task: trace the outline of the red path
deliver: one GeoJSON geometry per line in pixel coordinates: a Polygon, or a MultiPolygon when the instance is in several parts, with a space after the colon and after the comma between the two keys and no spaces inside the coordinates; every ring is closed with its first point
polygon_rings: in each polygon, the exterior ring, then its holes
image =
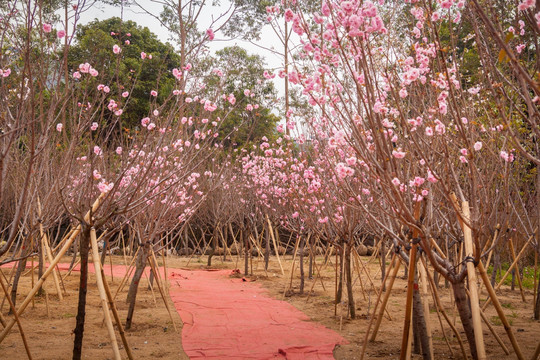
{"type": "MultiPolygon", "coordinates": [[[[182,334],[182,344],[185,352],[192,359],[333,359],[332,353],[336,344],[347,342],[341,336],[321,325],[309,321],[308,317],[288,303],[270,298],[258,283],[245,282],[240,279],[230,277],[231,270],[212,271],[196,270],[169,269],[169,278],[171,285],[169,291],[173,302],[184,323],[182,334]]],[[[113,276],[123,277],[125,273],[125,266],[113,266],[113,276]]],[[[67,270],[69,264],[59,264],[60,270],[67,270]]],[[[111,269],[106,264],[105,273],[110,275],[111,269]]],[[[93,264],[89,264],[89,271],[94,271],[93,264]]]]}

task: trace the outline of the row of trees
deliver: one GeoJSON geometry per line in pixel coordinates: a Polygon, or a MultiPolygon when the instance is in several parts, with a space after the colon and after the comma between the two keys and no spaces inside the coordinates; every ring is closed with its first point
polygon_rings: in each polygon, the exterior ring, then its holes
{"type": "MultiPolygon", "coordinates": [[[[429,282],[428,268],[450,283],[473,358],[486,358],[475,273],[492,289],[485,270],[511,239],[521,247],[532,244],[538,255],[539,189],[538,35],[540,17],[533,3],[501,4],[457,1],[375,3],[348,1],[326,1],[314,9],[296,4],[231,3],[231,11],[217,18],[209,31],[197,31],[200,3],[166,2],[161,18],[174,36],[175,46],[161,43],[149,30],[116,18],[71,29],[53,21],[54,2],[3,4],[0,107],[2,112],[0,202],[2,209],[2,263],[20,261],[11,289],[15,291],[27,258],[44,252],[44,234],[53,234],[59,244],[58,259],[76,242],[82,263],[74,356],[80,359],[84,324],[88,254],[93,230],[113,244],[128,248],[122,235],[129,234],[129,246],[137,260],[128,295],[129,309],[125,327],[132,323],[139,281],[154,252],[170,247],[195,227],[211,234],[209,264],[220,243],[227,247],[226,235],[239,232],[245,254],[264,237],[267,260],[276,225],[289,232],[300,254],[321,244],[338,249],[340,265],[336,303],[346,290],[350,318],[356,318],[352,270],[358,236],[373,237],[384,255],[387,246],[393,247],[400,261],[408,265],[408,288],[401,357],[406,358],[412,313],[414,334],[424,358],[434,358],[426,323],[426,314],[415,285],[429,282]],[[283,71],[265,71],[262,59],[233,46],[209,55],[206,45],[216,34],[256,36],[242,27],[252,21],[259,25],[261,15],[280,33],[286,50],[283,71]],[[283,125],[272,110],[277,101],[271,80],[275,72],[289,83],[283,125]],[[293,93],[310,108],[294,108],[293,93]],[[251,14],[241,22],[230,22],[241,14],[251,14]]],[[[79,17],[85,2],[65,6],[66,19],[79,17]]],[[[518,359],[524,356],[507,321],[505,327],[518,359]]],[[[490,297],[503,321],[507,320],[492,291],[490,297]]],[[[0,341],[7,335],[15,320],[0,333],[0,341]]],[[[29,302],[25,300],[16,312],[20,314],[29,302]]],[[[536,295],[535,317],[540,308],[536,295]]]]}

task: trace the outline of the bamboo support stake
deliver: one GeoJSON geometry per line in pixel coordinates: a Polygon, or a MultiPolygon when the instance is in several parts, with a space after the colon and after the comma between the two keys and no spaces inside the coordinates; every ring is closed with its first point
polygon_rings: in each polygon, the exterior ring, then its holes
{"type": "MultiPolygon", "coordinates": [[[[432,291],[432,295],[436,305],[450,327],[459,343],[464,359],[468,359],[464,344],[461,338],[460,334],[444,310],[439,297],[438,293],[437,288],[431,276],[428,271],[427,276],[430,283],[430,288],[432,291]]],[[[424,259],[421,260],[424,261],[424,259]]]]}
{"type": "MultiPolygon", "coordinates": [[[[169,315],[175,331],[178,332],[174,319],[171,312],[169,304],[161,286],[160,281],[158,276],[155,276],[156,282],[157,286],[158,284],[158,289],[161,295],[169,315]]],[[[156,268],[156,265],[153,260],[155,259],[153,251],[153,249],[151,249],[152,255],[149,262],[154,272],[154,274],[158,274],[158,272],[156,268]]]]}
{"type": "Polygon", "coordinates": [[[0,312],[0,324],[4,327],[6,326],[6,322],[2,314],[0,312]]]}
{"type": "MultiPolygon", "coordinates": [[[[71,235],[66,241],[62,248],[61,248],[53,261],[49,266],[42,276],[36,283],[20,306],[17,312],[17,315],[20,316],[24,311],[46,279],[55,268],[55,267],[70,247],[74,240],[81,230],[81,225],[78,225],[71,234],[71,235]]],[[[102,193],[96,200],[92,206],[92,210],[85,215],[84,220],[88,222],[90,219],[90,214],[96,211],[101,203],[102,200],[106,193],[102,193]]],[[[0,334],[0,343],[3,341],[15,323],[15,320],[11,320],[7,325],[4,330],[0,334]]]]}
{"type": "Polygon", "coordinates": [[[284,275],[285,275],[283,267],[280,259],[279,252],[277,244],[275,234],[274,236],[273,228],[272,226],[269,218],[267,214],[266,217],[269,229],[269,231],[274,245],[276,256],[283,276],[284,275]]]}
{"type": "MultiPolygon", "coordinates": [[[[491,242],[491,245],[495,244],[495,242],[497,238],[501,227],[500,224],[497,224],[493,238],[491,242]]],[[[492,254],[493,254],[493,250],[489,252],[488,257],[485,264],[485,268],[489,268],[491,260],[492,254]]],[[[479,288],[479,294],[482,294],[482,287],[483,283],[480,283],[479,288]]],[[[488,248],[489,242],[489,241],[486,244],[486,245],[483,250],[484,253],[488,248]]]]}
{"type": "MultiPolygon", "coordinates": [[[[519,271],[519,267],[516,263],[515,269],[516,267],[516,275],[517,281],[519,286],[522,299],[523,302],[527,302],[526,301],[524,294],[522,283],[519,271]]],[[[510,237],[509,241],[509,245],[513,261],[516,261],[516,256],[514,248],[512,239],[510,237]]]]}
{"type": "MultiPolygon", "coordinates": [[[[386,309],[387,303],[390,297],[391,291],[393,287],[399,269],[401,264],[401,259],[398,257],[396,257],[396,263],[394,267],[390,276],[390,281],[381,304],[381,306],[378,316],[373,316],[374,320],[376,318],[375,326],[371,337],[369,341],[375,341],[384,313],[385,309],[386,309]]],[[[374,315],[375,313],[376,307],[374,310],[374,315]]],[[[369,325],[368,328],[369,330],[369,325]]]]}
{"type": "MultiPolygon", "coordinates": [[[[397,274],[397,270],[394,269],[399,267],[400,261],[395,252],[391,260],[390,269],[392,269],[391,274],[390,271],[387,273],[379,292],[377,296],[377,299],[375,303],[372,315],[365,334],[361,355],[360,359],[362,360],[364,356],[368,340],[370,330],[374,320],[377,318],[376,313],[384,285],[389,277],[391,278],[397,274]]],[[[391,288],[389,285],[386,293],[388,293],[391,288]]],[[[393,285],[393,280],[391,280],[391,284],[393,285]]],[[[381,320],[383,315],[381,311],[381,320]]]]}
{"type": "Polygon", "coordinates": [[[536,360],[540,359],[540,342],[539,342],[536,348],[535,352],[532,357],[531,360],[536,360]]]}
{"type": "Polygon", "coordinates": [[[429,310],[428,291],[427,270],[426,263],[422,261],[420,264],[419,269],[421,283],[423,304],[424,310],[424,314],[426,325],[426,329],[428,337],[430,350],[430,358],[435,359],[433,351],[434,351],[433,346],[433,340],[431,324],[429,321],[429,314],[430,314],[429,310]]]}
{"type": "Polygon", "coordinates": [[[481,261],[478,266],[479,273],[493,302],[493,304],[508,336],[518,359],[523,360],[524,357],[518,344],[514,334],[497,297],[485,270],[481,261]]]}
{"type": "MultiPolygon", "coordinates": [[[[55,265],[55,271],[52,272],[54,282],[57,293],[60,301],[63,301],[63,297],[61,288],[60,287],[59,274],[58,270],[55,265]]],[[[42,233],[42,237],[43,247],[45,250],[49,263],[52,263],[53,259],[52,253],[50,248],[48,245],[48,238],[46,234],[47,233],[42,233]]],[[[42,227],[41,223],[40,226],[40,232],[42,228],[42,227]]]]}
{"type": "Polygon", "coordinates": [[[8,290],[5,285],[3,280],[1,276],[0,278],[0,283],[8,301],[11,310],[17,323],[20,333],[24,346],[26,352],[29,359],[32,360],[32,358],[28,344],[26,338],[24,331],[20,322],[20,320],[14,305],[9,295],[8,290]]]}
{"type": "Polygon", "coordinates": [[[96,280],[101,301],[101,303],[112,347],[115,360],[121,360],[120,352],[118,346],[114,329],[110,315],[109,311],[108,300],[103,282],[102,274],[101,269],[101,264],[99,254],[95,228],[93,226],[90,231],[90,236],[92,256],[94,265],[96,280]]]}
{"type": "Polygon", "coordinates": [[[297,251],[300,240],[300,235],[297,239],[293,252],[293,256],[290,273],[290,281],[286,287],[284,291],[282,299],[284,299],[287,292],[292,286],[293,277],[295,264],[296,256],[297,251]]]}
{"type": "MultiPolygon", "coordinates": [[[[44,249],[49,262],[52,263],[53,258],[51,250],[49,246],[49,243],[47,235],[44,230],[42,220],[41,218],[42,214],[41,205],[39,196],[37,200],[38,210],[39,224],[39,228],[41,239],[42,249],[44,249]]],[[[56,290],[60,301],[63,301],[63,297],[59,282],[59,274],[57,274],[58,268],[57,271],[53,271],[53,277],[56,290]]]]}
{"type": "Polygon", "coordinates": [[[470,222],[470,210],[468,201],[463,201],[462,206],[463,224],[464,240],[466,260],[468,284],[470,295],[470,303],[474,330],[474,334],[478,356],[478,360],[484,360],[487,358],[485,348],[480,311],[481,311],[479,303],[477,283],[476,272],[473,261],[474,257],[474,252],[472,234],[472,230],[468,225],[470,222]]]}
{"type": "Polygon", "coordinates": [[[110,308],[113,314],[116,323],[125,349],[129,360],[133,360],[134,358],[127,340],[125,333],[124,328],[121,321],[109,287],[105,277],[105,274],[103,268],[101,268],[101,272],[103,281],[104,288],[106,293],[110,308]]]}
{"type": "MultiPolygon", "coordinates": [[[[519,253],[516,258],[511,265],[508,270],[500,281],[496,286],[494,289],[495,293],[500,288],[519,260],[523,254],[527,247],[531,242],[534,236],[534,232],[529,238],[528,240],[519,253]]],[[[490,302],[492,301],[492,299],[491,294],[490,296],[485,303],[482,308],[482,310],[485,310],[490,302]]],[[[535,234],[537,230],[538,229],[535,229],[535,234]]]]}
{"type": "Polygon", "coordinates": [[[407,291],[406,299],[405,316],[402,341],[401,347],[400,360],[405,360],[407,357],[408,347],[410,334],[410,330],[412,311],[412,302],[414,282],[415,267],[417,248],[418,244],[413,241],[409,257],[409,267],[407,291]]]}

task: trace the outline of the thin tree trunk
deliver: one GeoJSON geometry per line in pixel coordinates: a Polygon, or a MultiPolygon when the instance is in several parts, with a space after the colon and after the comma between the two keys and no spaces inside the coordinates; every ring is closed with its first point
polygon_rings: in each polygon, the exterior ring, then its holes
{"type": "Polygon", "coordinates": [[[300,254],[300,259],[299,257],[300,265],[300,284],[299,293],[303,295],[304,289],[305,280],[304,271],[304,257],[305,237],[301,235],[300,246],[300,250],[299,248],[300,254]]]}
{"type": "Polygon", "coordinates": [[[421,296],[419,292],[417,275],[415,275],[415,278],[413,294],[413,319],[415,331],[418,331],[414,338],[416,342],[417,340],[419,344],[415,344],[415,351],[417,347],[421,352],[424,360],[431,360],[431,354],[429,338],[427,330],[426,320],[421,296]]]}
{"type": "MultiPolygon", "coordinates": [[[[16,273],[13,280],[13,283],[11,291],[11,300],[14,307],[16,304],[16,297],[18,288],[18,284],[21,276],[23,272],[26,267],[27,259],[25,258],[19,261],[16,273]]],[[[9,316],[10,315],[12,314],[11,307],[8,312],[9,316]]],[[[26,255],[26,249],[23,253],[23,256],[26,255]]],[[[33,268],[32,271],[34,271],[33,268]]]]}
{"type": "Polygon", "coordinates": [[[143,247],[139,252],[136,262],[136,269],[131,283],[129,288],[127,297],[126,301],[129,305],[125,328],[127,331],[131,328],[137,293],[139,284],[145,269],[150,247],[150,243],[146,242],[143,247]]]}
{"type": "Polygon", "coordinates": [[[241,237],[244,241],[244,252],[245,256],[244,260],[245,270],[244,272],[246,277],[249,275],[249,264],[250,252],[249,239],[246,233],[245,233],[243,229],[241,231],[241,237]]]}
{"type": "Polygon", "coordinates": [[[76,319],[76,326],[73,332],[75,336],[74,341],[73,355],[72,360],[80,360],[82,355],[82,344],[84,331],[86,303],[88,272],[89,235],[90,229],[87,225],[83,225],[83,231],[82,231],[79,239],[80,247],[80,279],[79,290],[78,309],[76,319]]]}
{"type": "Polygon", "coordinates": [[[354,300],[352,280],[351,257],[351,253],[353,248],[350,244],[345,244],[346,248],[345,249],[345,271],[346,283],[348,299],[348,306],[351,319],[355,319],[356,315],[355,302],[354,300]]]}
{"type": "Polygon", "coordinates": [[[463,281],[458,283],[452,283],[455,301],[466,336],[468,340],[471,353],[473,359],[478,359],[474,334],[474,328],[472,320],[472,315],[469,303],[466,294],[464,285],[463,281]]]}
{"type": "Polygon", "coordinates": [[[339,267],[339,276],[338,287],[337,289],[335,303],[338,304],[342,301],[343,281],[343,272],[344,250],[343,246],[340,248],[338,248],[338,252],[339,252],[338,256],[339,260],[337,264],[335,265],[339,267]]]}
{"type": "Polygon", "coordinates": [[[382,287],[382,291],[386,291],[384,280],[386,276],[386,251],[385,240],[383,237],[381,240],[381,266],[381,275],[382,287]]]}
{"type": "Polygon", "coordinates": [[[268,227],[268,231],[265,232],[266,243],[265,244],[265,252],[264,256],[265,266],[265,270],[268,270],[270,253],[270,235],[269,231],[271,231],[268,227]]]}

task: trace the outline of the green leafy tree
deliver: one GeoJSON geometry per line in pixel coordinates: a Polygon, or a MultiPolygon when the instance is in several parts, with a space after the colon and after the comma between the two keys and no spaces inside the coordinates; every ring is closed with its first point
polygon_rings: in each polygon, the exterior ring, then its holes
{"type": "Polygon", "coordinates": [[[275,128],[279,118],[271,112],[277,95],[273,83],[263,78],[265,67],[264,60],[260,56],[248,54],[246,50],[238,46],[231,46],[216,52],[215,56],[208,56],[195,65],[192,75],[204,81],[205,87],[201,90],[200,97],[219,99],[218,107],[214,113],[215,117],[221,117],[222,121],[219,139],[224,139],[225,146],[240,147],[245,146],[252,142],[258,142],[265,136],[270,139],[276,136],[275,128]],[[232,96],[236,99],[232,105],[228,98],[232,96]]]}
{"type": "Polygon", "coordinates": [[[146,27],[142,27],[131,21],[123,21],[119,18],[114,17],[103,21],[94,21],[86,25],[78,27],[76,34],[76,44],[71,47],[69,54],[69,67],[74,71],[78,68],[79,64],[87,62],[100,72],[103,83],[111,88],[111,95],[116,99],[122,99],[121,94],[127,91],[130,95],[125,104],[124,111],[121,117],[123,127],[132,128],[138,125],[141,119],[149,113],[152,100],[151,91],[155,89],[158,93],[158,102],[168,95],[175,86],[176,80],[172,74],[172,68],[180,68],[180,59],[170,44],[164,44],[146,27]],[[113,45],[121,46],[122,51],[118,55],[113,52],[113,45]],[[148,56],[144,59],[140,56],[143,52],[148,56]]]}

